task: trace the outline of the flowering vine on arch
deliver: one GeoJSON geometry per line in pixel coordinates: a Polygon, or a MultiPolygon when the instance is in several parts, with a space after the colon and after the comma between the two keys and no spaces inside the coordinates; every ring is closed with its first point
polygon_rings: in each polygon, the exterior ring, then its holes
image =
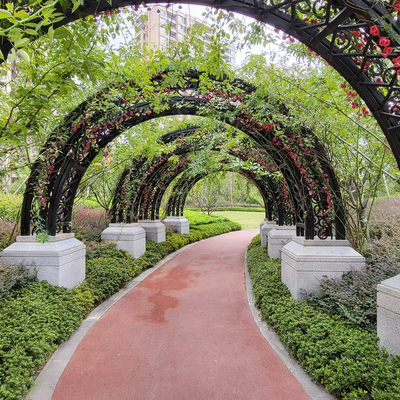
{"type": "Polygon", "coordinates": [[[126,129],[151,119],[169,115],[185,114],[211,117],[229,124],[245,133],[270,156],[283,175],[292,195],[298,227],[298,234],[306,234],[307,239],[316,236],[325,237],[330,233],[331,218],[335,218],[337,239],[344,238],[344,229],[340,190],[322,147],[312,133],[301,127],[285,126],[287,111],[283,105],[269,102],[264,93],[240,80],[220,79],[193,71],[174,75],[174,84],[167,86],[169,72],[160,72],[153,77],[152,86],[143,88],[134,82],[129,81],[106,89],[89,98],[69,114],[49,139],[33,167],[24,198],[21,229],[23,235],[29,235],[31,221],[35,222],[35,230],[43,228],[54,236],[58,229],[69,232],[73,202],[79,183],[88,167],[95,157],[126,129]],[[203,80],[208,84],[202,87],[203,80]]]}

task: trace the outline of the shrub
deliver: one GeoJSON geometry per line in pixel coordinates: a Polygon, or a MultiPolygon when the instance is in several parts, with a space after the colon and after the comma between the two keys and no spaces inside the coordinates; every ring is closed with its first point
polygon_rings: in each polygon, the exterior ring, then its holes
{"type": "Polygon", "coordinates": [[[0,193],[0,219],[4,221],[15,222],[18,220],[18,216],[20,212],[22,205],[22,196],[18,195],[7,194],[0,193]]]}
{"type": "Polygon", "coordinates": [[[260,309],[262,316],[274,329],[295,359],[300,363],[313,379],[325,386],[331,393],[340,398],[347,399],[364,399],[387,400],[400,398],[400,357],[394,357],[391,361],[385,352],[381,353],[377,345],[378,337],[360,328],[351,326],[339,316],[327,314],[309,304],[305,301],[300,302],[292,299],[288,290],[280,278],[280,261],[268,259],[267,250],[256,244],[257,237],[249,247],[247,258],[248,268],[252,283],[256,304],[260,309]]]}
{"type": "Polygon", "coordinates": [[[107,228],[109,222],[106,216],[105,210],[101,209],[91,209],[87,207],[81,207],[77,207],[76,211],[73,216],[72,221],[72,232],[74,232],[77,239],[81,240],[94,241],[100,241],[102,231],[107,228]]]}
{"type": "Polygon", "coordinates": [[[18,290],[22,288],[28,284],[36,281],[36,274],[32,274],[25,268],[21,266],[2,266],[0,263],[0,299],[8,297],[12,294],[13,291],[18,290]]]}
{"type": "Polygon", "coordinates": [[[0,220],[0,251],[7,247],[15,241],[15,239],[19,232],[19,226],[14,222],[12,222],[0,220]]]}
{"type": "Polygon", "coordinates": [[[396,259],[390,262],[385,256],[380,262],[369,262],[366,268],[361,271],[353,271],[345,274],[339,279],[326,279],[321,281],[321,290],[317,293],[312,294],[308,296],[309,303],[319,307],[324,311],[342,316],[352,324],[355,324],[376,334],[377,312],[376,285],[384,280],[396,275],[400,273],[400,266],[396,259]]]}

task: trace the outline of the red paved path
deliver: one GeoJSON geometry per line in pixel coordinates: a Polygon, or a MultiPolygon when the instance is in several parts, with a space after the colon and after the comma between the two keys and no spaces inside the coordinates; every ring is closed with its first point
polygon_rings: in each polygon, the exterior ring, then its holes
{"type": "Polygon", "coordinates": [[[104,314],[83,339],[59,381],[52,400],[154,400],[284,400],[311,399],[262,336],[249,310],[246,293],[244,265],[245,250],[255,232],[244,231],[226,234],[195,244],[178,254],[126,295],[104,314]]]}

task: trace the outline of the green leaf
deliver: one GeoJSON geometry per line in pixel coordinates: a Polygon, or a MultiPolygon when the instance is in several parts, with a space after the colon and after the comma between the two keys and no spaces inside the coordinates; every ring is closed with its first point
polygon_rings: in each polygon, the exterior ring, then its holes
{"type": "Polygon", "coordinates": [[[15,47],[23,47],[28,44],[31,40],[30,38],[24,38],[20,39],[14,43],[15,47]]]}
{"type": "Polygon", "coordinates": [[[54,30],[53,26],[50,26],[48,32],[49,37],[50,41],[53,41],[54,35],[54,30]]]}
{"type": "Polygon", "coordinates": [[[24,60],[28,63],[30,63],[30,58],[28,54],[24,50],[20,49],[18,52],[18,53],[22,58],[24,60]]]}
{"type": "Polygon", "coordinates": [[[25,34],[26,33],[30,35],[38,35],[38,32],[32,29],[29,29],[29,28],[25,30],[25,34]]]}
{"type": "Polygon", "coordinates": [[[2,9],[0,9],[0,19],[4,19],[7,18],[12,17],[12,15],[9,11],[2,9]]]}

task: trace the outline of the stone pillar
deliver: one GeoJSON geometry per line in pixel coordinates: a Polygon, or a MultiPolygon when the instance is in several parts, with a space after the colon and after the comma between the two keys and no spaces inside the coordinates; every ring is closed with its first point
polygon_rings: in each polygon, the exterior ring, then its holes
{"type": "Polygon", "coordinates": [[[296,226],[276,226],[268,232],[268,254],[270,258],[275,259],[281,259],[281,250],[287,243],[291,241],[296,234],[296,226]]]}
{"type": "Polygon", "coordinates": [[[50,236],[45,243],[35,242],[36,236],[18,236],[15,243],[14,243],[2,251],[0,261],[5,264],[17,266],[22,265],[31,271],[37,271],[37,276],[39,280],[45,280],[54,285],[72,288],[84,280],[85,276],[85,261],[86,249],[84,244],[75,238],[73,233],[61,233],[54,236],[50,236]]]}
{"type": "Polygon", "coordinates": [[[141,227],[145,230],[146,234],[146,239],[152,240],[153,241],[157,243],[164,242],[165,240],[165,225],[158,220],[139,220],[138,222],[141,227]]]}
{"type": "Polygon", "coordinates": [[[101,239],[107,241],[116,241],[116,248],[118,249],[127,251],[133,258],[137,258],[144,254],[146,250],[146,234],[144,229],[137,223],[128,224],[124,223],[110,223],[108,227],[103,231],[101,235],[101,239]]]}
{"type": "Polygon", "coordinates": [[[277,226],[275,221],[270,221],[266,219],[261,223],[260,228],[261,247],[266,247],[268,243],[268,233],[277,226]]]}
{"type": "Polygon", "coordinates": [[[183,234],[188,234],[189,232],[189,221],[183,216],[168,216],[168,217],[164,219],[163,223],[167,226],[170,226],[176,229],[178,233],[183,234]]]}
{"type": "Polygon", "coordinates": [[[396,355],[400,355],[400,274],[384,281],[377,285],[377,334],[379,338],[379,343],[380,347],[384,347],[390,354],[396,355]]]}
{"type": "Polygon", "coordinates": [[[294,237],[293,240],[283,247],[281,261],[282,269],[281,273],[282,281],[289,289],[293,298],[297,300],[303,300],[305,297],[305,292],[310,293],[315,292],[319,290],[322,278],[339,278],[345,273],[354,270],[359,270],[365,267],[365,259],[349,245],[347,240],[322,239],[307,240],[303,237],[294,237]]]}

